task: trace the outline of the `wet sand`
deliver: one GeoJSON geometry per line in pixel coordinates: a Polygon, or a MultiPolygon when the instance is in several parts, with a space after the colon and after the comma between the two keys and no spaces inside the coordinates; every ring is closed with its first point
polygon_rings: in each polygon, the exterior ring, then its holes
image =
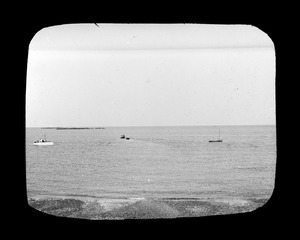
{"type": "Polygon", "coordinates": [[[150,198],[110,199],[64,198],[47,198],[29,199],[28,204],[32,207],[42,212],[56,216],[75,218],[100,220],[113,219],[158,219],[175,218],[196,217],[217,215],[243,213],[244,212],[250,212],[264,205],[268,199],[264,198],[242,199],[216,199],[212,200],[190,199],[160,199],[150,198]]]}

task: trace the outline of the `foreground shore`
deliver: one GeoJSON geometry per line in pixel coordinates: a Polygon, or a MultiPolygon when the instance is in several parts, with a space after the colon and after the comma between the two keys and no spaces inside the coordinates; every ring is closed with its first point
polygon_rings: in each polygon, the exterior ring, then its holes
{"type": "Polygon", "coordinates": [[[109,219],[145,219],[168,218],[196,217],[216,215],[231,214],[249,212],[254,210],[264,205],[269,200],[265,198],[241,199],[224,199],[212,200],[188,199],[161,199],[149,198],[113,199],[100,199],[48,198],[37,198],[39,199],[30,198],[27,203],[32,207],[42,212],[56,216],[86,219],[102,220],[109,219]]]}

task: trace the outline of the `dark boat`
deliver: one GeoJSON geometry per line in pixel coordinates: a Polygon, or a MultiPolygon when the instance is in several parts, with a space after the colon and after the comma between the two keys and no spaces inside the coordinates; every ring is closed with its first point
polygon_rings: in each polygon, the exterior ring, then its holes
{"type": "Polygon", "coordinates": [[[209,140],[209,142],[222,142],[224,140],[220,139],[220,129],[219,131],[219,139],[215,140],[209,140]]]}
{"type": "Polygon", "coordinates": [[[131,138],[126,137],[126,140],[129,140],[131,138]]]}
{"type": "Polygon", "coordinates": [[[217,140],[209,140],[209,142],[222,142],[224,140],[219,139],[217,140]]]}
{"type": "Polygon", "coordinates": [[[121,135],[120,139],[121,137],[121,139],[125,139],[125,135],[121,135]]]}

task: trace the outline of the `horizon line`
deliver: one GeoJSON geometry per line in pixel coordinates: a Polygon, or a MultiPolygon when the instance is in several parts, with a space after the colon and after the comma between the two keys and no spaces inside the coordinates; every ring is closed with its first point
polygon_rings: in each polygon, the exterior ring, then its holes
{"type": "Polygon", "coordinates": [[[103,126],[62,126],[25,126],[25,128],[43,128],[47,129],[47,128],[51,129],[58,128],[105,128],[124,127],[199,127],[208,127],[235,126],[276,126],[276,123],[272,123],[274,124],[222,124],[202,125],[123,125],[107,126],[103,125],[103,126]]]}

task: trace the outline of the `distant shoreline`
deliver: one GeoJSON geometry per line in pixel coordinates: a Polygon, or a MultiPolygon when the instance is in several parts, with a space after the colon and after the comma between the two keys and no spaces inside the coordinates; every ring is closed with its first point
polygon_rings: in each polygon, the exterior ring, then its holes
{"type": "Polygon", "coordinates": [[[40,129],[48,129],[63,130],[79,130],[94,129],[106,129],[103,127],[44,127],[40,129]]]}

